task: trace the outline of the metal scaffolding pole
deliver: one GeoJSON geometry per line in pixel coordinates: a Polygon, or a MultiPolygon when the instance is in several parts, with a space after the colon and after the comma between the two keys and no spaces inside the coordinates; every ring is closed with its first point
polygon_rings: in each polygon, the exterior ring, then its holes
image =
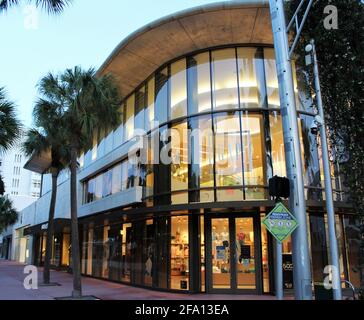
{"type": "Polygon", "coordinates": [[[289,46],[283,0],[269,0],[276,59],[279,87],[284,139],[287,174],[290,181],[291,189],[291,195],[289,201],[290,209],[298,221],[299,226],[292,236],[293,273],[295,296],[297,300],[312,300],[312,290],[310,260],[308,245],[307,220],[302,166],[296,107],[292,68],[290,57],[291,51],[289,46]]]}
{"type": "Polygon", "coordinates": [[[335,214],[333,200],[333,196],[330,165],[328,150],[327,138],[323,106],[321,92],[318,62],[314,40],[311,40],[310,45],[311,43],[311,53],[313,58],[314,76],[317,106],[319,115],[319,120],[317,124],[320,130],[322,152],[322,156],[324,172],[325,189],[327,213],[329,242],[331,258],[332,272],[332,280],[334,299],[337,300],[342,300],[339,257],[338,246],[335,227],[335,214]]]}

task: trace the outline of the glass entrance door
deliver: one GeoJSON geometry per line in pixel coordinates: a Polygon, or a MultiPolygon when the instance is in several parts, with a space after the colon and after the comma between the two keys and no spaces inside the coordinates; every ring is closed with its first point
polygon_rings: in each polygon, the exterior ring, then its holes
{"type": "Polygon", "coordinates": [[[255,238],[253,218],[236,218],[235,221],[234,232],[235,230],[235,247],[236,249],[235,258],[237,289],[248,289],[256,290],[256,277],[255,254],[255,238]]]}
{"type": "Polygon", "coordinates": [[[227,292],[244,291],[258,292],[260,288],[259,284],[261,280],[259,263],[260,259],[257,255],[259,255],[258,244],[258,225],[253,217],[219,217],[217,218],[213,217],[207,220],[207,246],[207,273],[208,291],[223,291],[227,292]]]}
{"type": "Polygon", "coordinates": [[[231,248],[230,226],[229,219],[228,218],[224,219],[211,219],[211,247],[212,253],[211,257],[212,271],[212,289],[231,289],[231,256],[230,252],[231,248]]]}

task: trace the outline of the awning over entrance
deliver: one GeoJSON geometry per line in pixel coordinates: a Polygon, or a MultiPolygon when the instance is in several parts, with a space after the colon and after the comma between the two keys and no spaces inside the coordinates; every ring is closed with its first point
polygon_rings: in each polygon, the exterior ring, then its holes
{"type": "Polygon", "coordinates": [[[258,44],[273,45],[273,38],[268,1],[264,0],[241,0],[239,1],[225,1],[201,6],[179,12],[157,20],[137,30],[121,42],[110,55],[98,71],[98,75],[113,73],[124,98],[129,94],[159,67],[172,59],[207,48],[235,44],[258,44]]]}
{"type": "Polygon", "coordinates": [[[39,155],[33,155],[24,166],[25,169],[41,174],[45,173],[50,167],[51,165],[51,157],[50,152],[43,152],[39,155]]]}
{"type": "MultiPolygon", "coordinates": [[[[24,236],[39,234],[45,231],[47,231],[48,225],[47,221],[44,223],[40,224],[29,227],[24,229],[24,236]]],[[[65,227],[70,227],[71,225],[71,220],[69,219],[55,219],[54,222],[54,232],[58,232],[62,231],[65,227]]]]}

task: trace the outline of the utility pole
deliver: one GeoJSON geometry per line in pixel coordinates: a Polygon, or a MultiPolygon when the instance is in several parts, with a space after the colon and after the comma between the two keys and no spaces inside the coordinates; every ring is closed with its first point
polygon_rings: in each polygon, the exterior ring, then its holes
{"type": "Polygon", "coordinates": [[[300,300],[312,300],[312,289],[310,259],[308,245],[307,218],[305,199],[303,175],[297,117],[291,58],[292,53],[296,45],[313,0],[309,1],[305,14],[299,25],[297,13],[306,1],[302,0],[293,18],[287,27],[286,23],[283,0],[269,0],[277,68],[279,87],[284,140],[287,175],[290,182],[291,189],[289,202],[290,210],[294,215],[298,222],[299,226],[292,235],[293,274],[295,293],[295,299],[300,300]],[[290,49],[287,33],[290,27],[295,21],[297,34],[292,47],[290,49]]]}
{"type": "MultiPolygon", "coordinates": [[[[341,282],[340,275],[340,268],[338,248],[335,225],[335,214],[333,200],[333,196],[330,165],[328,150],[327,138],[325,120],[321,92],[318,63],[315,44],[314,40],[311,40],[310,44],[306,46],[306,52],[310,53],[311,57],[313,58],[314,80],[318,113],[318,117],[315,118],[315,122],[320,131],[324,177],[325,186],[326,204],[327,212],[328,230],[332,272],[332,281],[334,300],[342,300],[341,282]]],[[[307,64],[311,64],[309,60],[307,64]]]]}
{"type": "Polygon", "coordinates": [[[276,264],[275,262],[275,278],[276,296],[277,300],[283,300],[284,298],[283,285],[283,259],[282,255],[283,253],[282,246],[282,242],[275,240],[276,264]]]}

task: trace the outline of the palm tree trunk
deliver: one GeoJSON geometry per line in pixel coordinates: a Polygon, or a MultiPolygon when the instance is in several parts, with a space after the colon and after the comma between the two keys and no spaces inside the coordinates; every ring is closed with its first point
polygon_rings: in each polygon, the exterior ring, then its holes
{"type": "Polygon", "coordinates": [[[52,189],[50,206],[49,211],[48,225],[47,232],[46,251],[44,264],[43,279],[44,284],[50,284],[50,265],[52,252],[52,248],[54,231],[54,221],[55,209],[57,190],[57,180],[59,173],[59,169],[51,169],[52,173],[52,189]]]}
{"type": "Polygon", "coordinates": [[[72,298],[78,298],[82,296],[81,278],[80,261],[80,253],[79,240],[78,227],[77,204],[77,147],[71,145],[71,158],[70,169],[71,173],[70,186],[71,195],[70,193],[71,201],[71,222],[72,244],[72,260],[73,282],[73,287],[72,298]]]}

